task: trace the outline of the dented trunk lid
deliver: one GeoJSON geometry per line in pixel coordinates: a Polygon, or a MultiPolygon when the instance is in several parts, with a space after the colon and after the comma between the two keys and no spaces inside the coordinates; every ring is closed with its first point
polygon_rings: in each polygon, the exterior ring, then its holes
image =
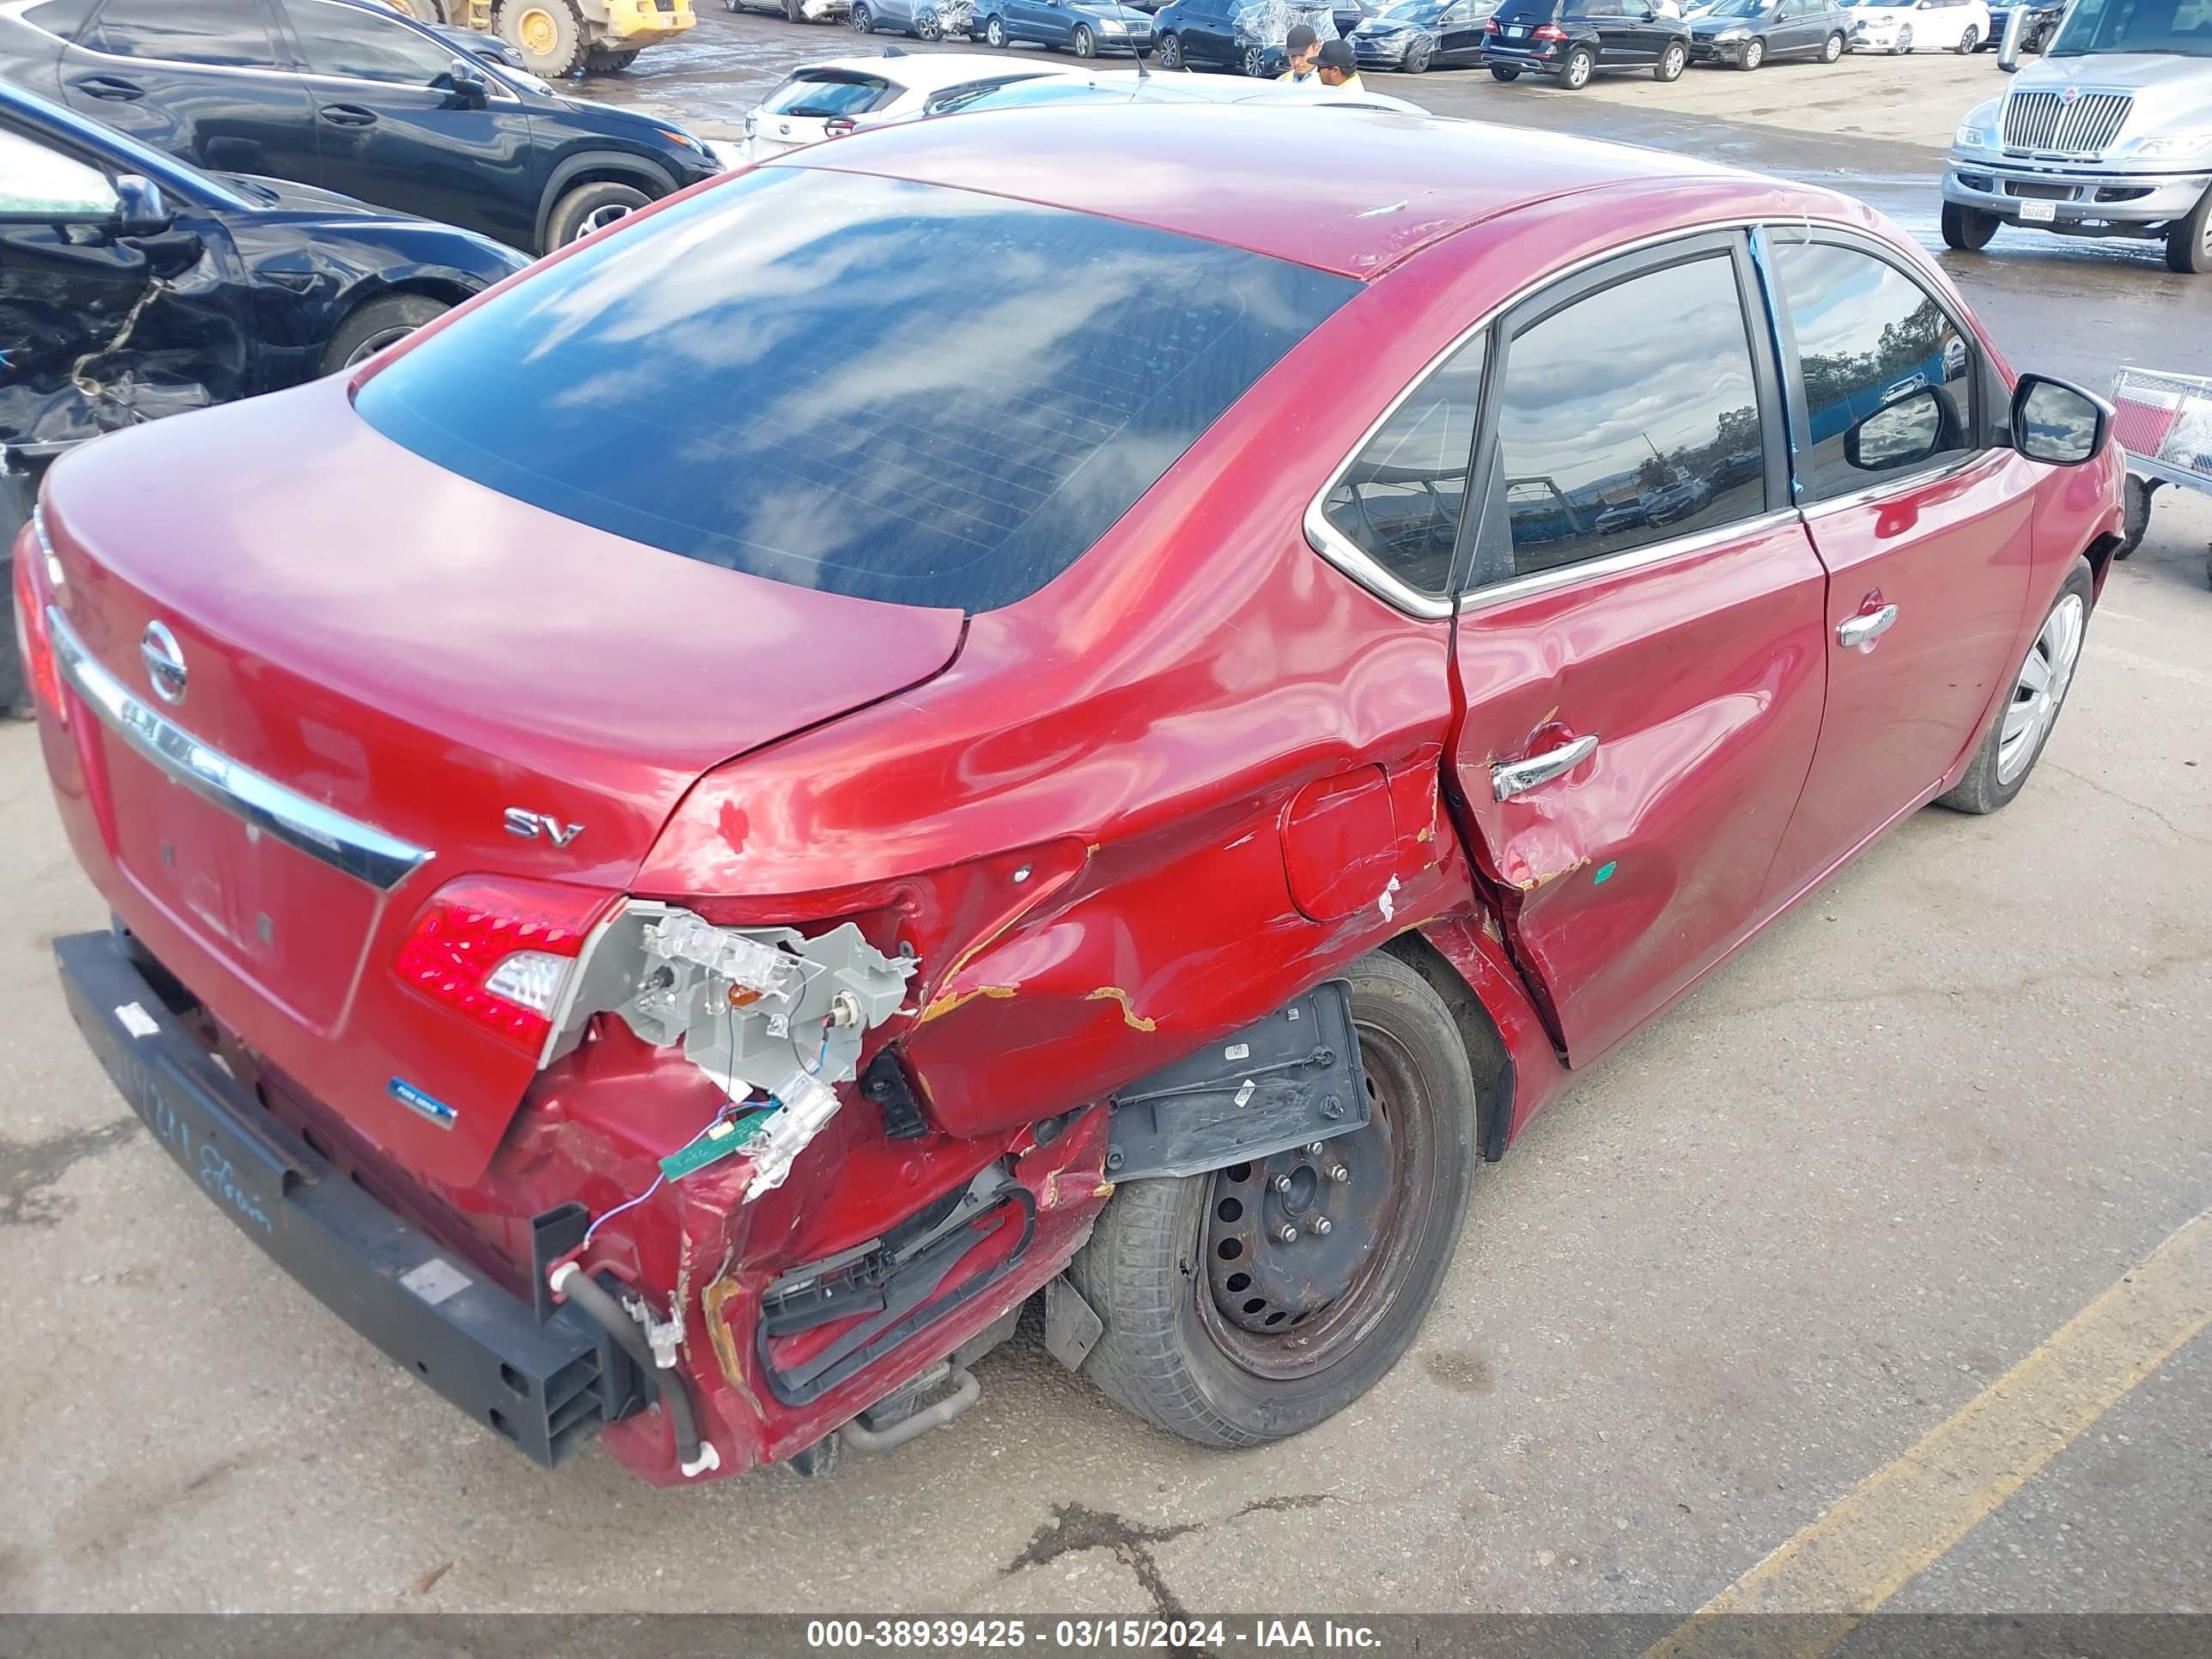
{"type": "Polygon", "coordinates": [[[336,380],[111,437],[64,459],[49,477],[46,525],[61,563],[60,636],[87,664],[70,724],[83,789],[59,791],[79,854],[121,918],[246,1041],[394,1157],[439,1181],[464,1185],[481,1174],[527,1086],[534,1064],[398,983],[391,966],[412,918],[437,888],[471,874],[622,892],[678,801],[702,773],[745,752],[934,677],[957,654],[963,615],[818,592],[647,548],[507,498],[418,459],[359,421],[336,380]],[[222,768],[329,815],[300,833],[179,772],[222,768]],[[165,646],[185,665],[183,694],[169,702],[155,685],[165,646]],[[126,728],[152,720],[173,733],[166,761],[126,728]],[[100,713],[87,686],[129,702],[100,713]],[[451,1108],[440,1122],[412,1095],[451,1108]]]}

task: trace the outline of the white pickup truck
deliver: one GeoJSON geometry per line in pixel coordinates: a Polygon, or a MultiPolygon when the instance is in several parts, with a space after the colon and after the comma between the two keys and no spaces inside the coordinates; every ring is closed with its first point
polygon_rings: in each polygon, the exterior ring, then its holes
{"type": "Polygon", "coordinates": [[[1961,251],[1983,249],[2002,224],[2040,228],[2064,234],[2162,239],[2168,266],[2185,274],[2212,272],[2212,0],[2074,0],[2043,58],[2019,71],[2004,96],[1976,107],[1958,127],[1944,178],[1942,227],[1946,244],[1961,251]]]}

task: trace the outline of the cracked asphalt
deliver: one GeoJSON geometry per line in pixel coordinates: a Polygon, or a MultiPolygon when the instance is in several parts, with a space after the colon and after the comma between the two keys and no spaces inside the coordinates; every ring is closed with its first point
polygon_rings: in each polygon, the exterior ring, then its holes
{"type": "MultiPolygon", "coordinates": [[[[2112,575],[2063,719],[2031,786],[1998,816],[1917,815],[1591,1074],[1477,1181],[1460,1255],[1418,1347],[1384,1383],[1329,1425],[1290,1443],[1232,1456],[1192,1449],[1118,1413],[1025,1334],[982,1364],[983,1401],[952,1426],[812,1484],[776,1470],[689,1492],[639,1487],[595,1450],[552,1474],[526,1465],[379,1358],[263,1259],[141,1134],[75,1036],[52,980],[49,940],[105,919],[60,839],[28,728],[0,728],[0,843],[9,849],[0,978],[0,1275],[7,1290],[8,1409],[0,1413],[0,1610],[1070,1612],[1685,1612],[1698,1607],[1966,1404],[2212,1201],[2212,599],[2204,573],[2212,502],[2167,494],[2143,550],[2112,575]]],[[[2212,1349],[2189,1341],[1903,1588],[1895,1605],[1925,1612],[2204,1610],[2212,1544],[2212,1349]]],[[[2101,383],[2121,360],[2212,374],[2212,285],[2172,277],[2136,252],[2005,237],[1951,267],[2017,362],[2101,383]]],[[[1933,151],[1899,138],[1731,123],[1705,110],[1647,106],[1626,82],[1583,99],[1432,74],[1417,89],[1431,104],[1719,154],[1853,188],[1931,234],[1933,151]]],[[[709,13],[701,23],[783,55],[849,48],[850,36],[709,13]]],[[[670,64],[617,95],[727,102],[732,82],[670,64]]]]}

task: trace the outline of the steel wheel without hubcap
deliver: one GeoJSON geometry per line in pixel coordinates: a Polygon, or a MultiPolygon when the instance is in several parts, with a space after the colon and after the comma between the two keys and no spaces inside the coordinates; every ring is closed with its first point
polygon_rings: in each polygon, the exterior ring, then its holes
{"type": "Polygon", "coordinates": [[[527,6],[519,13],[515,31],[516,42],[525,52],[539,57],[549,55],[559,46],[560,33],[558,25],[550,11],[540,6],[527,6]]]}
{"type": "Polygon", "coordinates": [[[1999,785],[2008,786],[2020,778],[2035,756],[2060,710],[2077,662],[2086,626],[2086,605],[2079,594],[2067,593],[2052,610],[2026,659],[2002,721],[1996,769],[1999,785]]]}

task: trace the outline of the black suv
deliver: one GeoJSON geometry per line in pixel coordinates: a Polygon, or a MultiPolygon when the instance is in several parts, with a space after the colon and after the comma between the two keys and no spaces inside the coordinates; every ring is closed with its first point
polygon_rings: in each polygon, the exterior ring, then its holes
{"type": "Polygon", "coordinates": [[[662,120],[559,97],[541,82],[465,55],[432,30],[387,9],[352,0],[40,0],[0,16],[0,77],[204,168],[286,179],[481,232],[533,254],[559,246],[635,207],[716,173],[719,165],[701,142],[662,120]]]}
{"type": "Polygon", "coordinates": [[[1650,69],[1662,82],[1678,80],[1689,59],[1692,32],[1680,15],[1663,13],[1649,0],[1506,0],[1486,25],[1487,56],[1492,76],[1501,82],[1515,81],[1523,71],[1553,76],[1565,87],[1579,90],[1598,70],[1650,69]]]}

